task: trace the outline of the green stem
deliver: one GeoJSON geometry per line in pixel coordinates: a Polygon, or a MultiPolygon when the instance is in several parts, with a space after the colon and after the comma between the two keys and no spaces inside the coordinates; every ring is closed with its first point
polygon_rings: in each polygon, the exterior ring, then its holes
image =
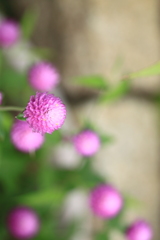
{"type": "Polygon", "coordinates": [[[25,109],[21,107],[12,106],[8,106],[6,107],[0,106],[0,111],[22,111],[25,109]]]}

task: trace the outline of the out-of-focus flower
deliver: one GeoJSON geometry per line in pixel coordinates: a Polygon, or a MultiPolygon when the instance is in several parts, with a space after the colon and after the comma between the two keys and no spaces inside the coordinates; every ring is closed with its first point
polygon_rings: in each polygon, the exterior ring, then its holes
{"type": "Polygon", "coordinates": [[[152,230],[151,226],[145,221],[143,220],[138,220],[136,221],[127,228],[126,233],[127,239],[132,240],[151,240],[152,238],[153,233],[152,230]]]}
{"type": "Polygon", "coordinates": [[[2,92],[0,92],[0,106],[2,104],[3,96],[2,92]]]}
{"type": "Polygon", "coordinates": [[[38,233],[40,225],[39,219],[36,213],[31,209],[27,207],[15,207],[9,214],[7,220],[7,227],[11,235],[16,238],[21,239],[27,239],[33,237],[38,233]]]}
{"type": "Polygon", "coordinates": [[[110,185],[104,184],[100,184],[102,185],[99,185],[92,190],[90,194],[90,204],[91,208],[95,215],[96,215],[102,218],[111,218],[115,216],[119,213],[122,208],[123,204],[123,201],[121,196],[119,192],[114,188],[110,185]]]}
{"type": "Polygon", "coordinates": [[[5,48],[3,51],[5,57],[11,66],[17,71],[22,73],[27,72],[30,66],[36,62],[39,61],[39,56],[34,53],[34,49],[30,42],[28,42],[22,39],[18,39],[20,40],[14,45],[10,48],[5,48]]]}
{"type": "Polygon", "coordinates": [[[49,63],[47,62],[40,62],[35,64],[30,68],[29,73],[29,75],[28,80],[30,84],[35,90],[40,91],[49,91],[53,89],[59,82],[60,77],[58,72],[56,68],[49,63]]]}
{"type": "Polygon", "coordinates": [[[73,141],[73,143],[78,153],[83,156],[92,156],[99,150],[100,146],[100,139],[96,132],[94,132],[90,130],[85,130],[74,136],[73,141]]]}
{"type": "Polygon", "coordinates": [[[53,152],[53,158],[56,165],[62,168],[71,169],[78,167],[79,164],[80,166],[81,159],[80,155],[78,155],[74,147],[70,142],[64,141],[65,142],[61,142],[58,146],[56,146],[53,152]]]}
{"type": "Polygon", "coordinates": [[[13,125],[11,131],[11,140],[15,147],[19,150],[25,152],[31,152],[36,150],[39,148],[40,148],[44,141],[44,136],[43,136],[39,133],[33,132],[33,131],[29,126],[29,125],[26,121],[16,120],[16,121],[13,125]]]}
{"type": "Polygon", "coordinates": [[[24,112],[23,113],[26,120],[30,126],[33,130],[33,131],[41,133],[50,133],[50,134],[54,131],[60,128],[63,124],[65,120],[66,116],[66,108],[64,104],[62,103],[61,99],[57,97],[52,94],[44,93],[36,93],[36,95],[31,96],[29,101],[24,112]]]}
{"type": "Polygon", "coordinates": [[[9,20],[5,19],[7,20],[2,20],[0,23],[0,46],[3,47],[9,47],[17,42],[20,36],[20,30],[19,25],[15,22],[11,20],[9,20]]]}

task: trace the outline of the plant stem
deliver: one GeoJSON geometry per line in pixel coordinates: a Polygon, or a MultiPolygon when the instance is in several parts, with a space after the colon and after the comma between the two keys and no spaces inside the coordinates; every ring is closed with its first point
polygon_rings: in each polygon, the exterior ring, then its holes
{"type": "Polygon", "coordinates": [[[21,107],[12,106],[8,106],[6,107],[0,106],[0,111],[22,111],[25,109],[21,107]]]}

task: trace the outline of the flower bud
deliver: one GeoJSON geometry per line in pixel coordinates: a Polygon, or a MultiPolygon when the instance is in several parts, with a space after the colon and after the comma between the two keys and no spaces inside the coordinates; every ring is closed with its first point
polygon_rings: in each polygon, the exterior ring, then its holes
{"type": "Polygon", "coordinates": [[[0,23],[0,46],[3,47],[9,47],[17,42],[20,36],[20,30],[19,25],[15,22],[11,20],[2,20],[0,23]]]}
{"type": "Polygon", "coordinates": [[[138,220],[133,223],[133,224],[128,227],[126,231],[126,235],[128,240],[150,240],[152,239],[152,235],[153,235],[151,226],[146,222],[143,220],[138,220]]]}
{"type": "Polygon", "coordinates": [[[15,207],[9,214],[7,220],[7,227],[9,231],[12,236],[18,239],[28,239],[35,236],[38,232],[39,231],[40,223],[37,214],[31,209],[27,207],[15,207]]]}
{"type": "Polygon", "coordinates": [[[29,73],[29,75],[28,80],[30,84],[33,88],[34,89],[38,91],[50,91],[56,87],[59,82],[59,78],[60,78],[59,74],[56,68],[49,63],[45,62],[40,62],[35,64],[30,68],[29,73]]]}
{"type": "Polygon", "coordinates": [[[11,132],[11,140],[14,146],[19,150],[23,152],[32,152],[40,148],[44,141],[44,136],[43,136],[39,133],[33,132],[33,131],[29,126],[29,125],[26,121],[16,120],[12,127],[11,132]]]}
{"type": "Polygon", "coordinates": [[[102,218],[111,218],[115,216],[119,213],[122,208],[123,204],[123,201],[121,196],[119,192],[114,188],[110,185],[105,184],[101,184],[94,188],[90,194],[90,204],[91,208],[95,215],[96,215],[102,218]]]}
{"type": "Polygon", "coordinates": [[[75,148],[80,155],[85,156],[92,156],[99,150],[100,146],[100,139],[97,133],[90,130],[85,130],[74,136],[73,141],[73,145],[74,143],[75,148]]]}

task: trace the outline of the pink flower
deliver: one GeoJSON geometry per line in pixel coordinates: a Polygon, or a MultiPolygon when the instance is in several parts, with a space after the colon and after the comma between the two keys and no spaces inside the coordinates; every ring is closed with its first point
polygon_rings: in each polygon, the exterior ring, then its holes
{"type": "Polygon", "coordinates": [[[66,108],[64,104],[62,103],[61,99],[57,97],[52,94],[42,93],[36,93],[36,95],[31,96],[30,99],[29,103],[28,103],[24,112],[24,116],[26,120],[30,126],[35,132],[44,133],[50,133],[50,134],[54,131],[60,128],[63,124],[65,120],[66,116],[66,108]]]}
{"type": "Polygon", "coordinates": [[[33,237],[37,234],[39,230],[40,224],[37,214],[31,209],[27,207],[15,207],[9,214],[7,220],[7,227],[11,235],[16,238],[21,239],[27,239],[33,237]]]}
{"type": "Polygon", "coordinates": [[[78,153],[83,156],[92,156],[99,150],[100,146],[100,139],[98,135],[94,132],[90,130],[85,130],[77,134],[73,139],[73,143],[78,153]]]}
{"type": "Polygon", "coordinates": [[[3,95],[1,91],[0,94],[0,106],[2,103],[3,95]]]}
{"type": "Polygon", "coordinates": [[[139,220],[135,221],[131,226],[130,225],[126,231],[126,233],[127,239],[132,240],[150,240],[152,239],[152,235],[153,235],[151,226],[146,222],[143,220],[139,220]]]}
{"type": "Polygon", "coordinates": [[[16,121],[13,125],[11,131],[11,140],[14,146],[19,150],[23,152],[31,152],[36,150],[39,148],[40,148],[44,141],[44,136],[43,136],[39,133],[35,133],[29,126],[29,124],[25,121],[16,120],[16,121]]]}
{"type": "Polygon", "coordinates": [[[16,43],[20,36],[20,30],[18,24],[13,21],[9,20],[4,20],[0,22],[0,46],[3,47],[9,47],[15,43],[16,43]]]}
{"type": "Polygon", "coordinates": [[[53,89],[59,83],[59,79],[60,77],[58,72],[56,68],[49,63],[45,62],[40,62],[35,64],[34,64],[29,71],[29,82],[34,89],[40,91],[49,91],[53,89]]]}
{"type": "Polygon", "coordinates": [[[120,194],[116,189],[109,185],[105,184],[100,184],[102,185],[99,185],[93,189],[90,195],[90,204],[91,208],[95,215],[96,215],[102,218],[111,218],[118,214],[122,208],[123,202],[122,198],[120,194]]]}

